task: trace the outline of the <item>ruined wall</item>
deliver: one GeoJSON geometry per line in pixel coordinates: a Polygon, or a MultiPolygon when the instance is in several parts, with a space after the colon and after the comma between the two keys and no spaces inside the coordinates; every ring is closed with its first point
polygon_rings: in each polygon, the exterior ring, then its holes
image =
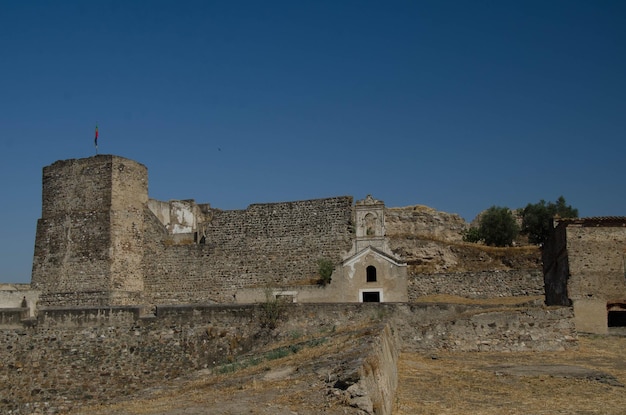
{"type": "Polygon", "coordinates": [[[150,199],[148,202],[148,207],[161,223],[163,224],[170,234],[174,235],[183,234],[192,234],[198,230],[198,222],[203,220],[204,216],[202,212],[201,206],[197,205],[194,200],[173,200],[166,202],[150,199]]]}
{"type": "MultiPolygon", "coordinates": [[[[405,350],[529,351],[561,350],[577,346],[570,308],[551,308],[488,307],[438,304],[305,304],[285,306],[278,322],[278,330],[267,336],[261,326],[263,306],[179,306],[159,307],[155,316],[144,316],[140,308],[124,307],[65,309],[48,309],[40,312],[36,321],[24,320],[20,327],[0,326],[0,396],[0,413],[28,414],[43,412],[58,413],[91,402],[110,402],[149,387],[160,386],[167,380],[229,361],[250,350],[263,347],[264,342],[288,340],[295,330],[302,335],[326,335],[336,330],[380,322],[389,322],[405,350]]],[[[394,351],[382,349],[379,359],[393,359],[394,351]]],[[[391,385],[393,378],[383,380],[391,385]]]]}
{"type": "Polygon", "coordinates": [[[101,155],[89,158],[58,161],[43,169],[42,217],[38,220],[33,265],[32,288],[41,291],[40,304],[93,304],[108,304],[118,301],[136,301],[142,288],[142,277],[139,265],[142,254],[142,225],[143,205],[147,200],[147,171],[145,166],[131,160],[109,155],[101,155]],[[116,301],[116,295],[123,298],[116,301]]]}
{"type": "Polygon", "coordinates": [[[30,316],[34,316],[37,306],[40,294],[38,291],[30,289],[30,284],[0,284],[0,310],[8,308],[24,308],[24,304],[27,309],[30,316]]]}
{"type": "Polygon", "coordinates": [[[353,236],[351,232],[352,197],[331,198],[292,202],[252,205],[246,210],[227,211],[211,210],[211,220],[202,224],[204,243],[173,243],[168,241],[164,227],[154,216],[146,215],[145,240],[152,242],[145,247],[143,266],[146,299],[158,304],[170,304],[208,302],[233,302],[236,291],[242,288],[277,287],[309,283],[317,278],[318,259],[325,258],[338,262],[343,254],[350,249],[353,236]]]}
{"type": "Polygon", "coordinates": [[[539,296],[544,295],[544,285],[542,272],[538,270],[512,270],[506,271],[463,272],[455,273],[425,274],[411,275],[408,280],[408,296],[411,303],[420,297],[435,295],[449,295],[467,298],[490,298],[524,296],[539,296]]]}
{"type": "MultiPolygon", "coordinates": [[[[224,211],[197,204],[192,200],[163,202],[147,199],[147,171],[144,165],[117,156],[101,155],[84,159],[60,161],[44,168],[42,217],[38,222],[32,280],[33,289],[41,292],[39,304],[43,306],[215,303],[241,302],[235,295],[251,289],[259,290],[312,285],[318,278],[318,259],[325,258],[337,264],[358,244],[353,244],[359,231],[365,245],[386,246],[385,231],[392,239],[398,259],[417,254],[423,262],[426,254],[395,246],[410,238],[433,238],[458,239],[465,222],[459,217],[421,206],[385,209],[383,203],[369,196],[354,207],[350,196],[303,201],[251,205],[245,210],[224,211]]],[[[536,289],[535,279],[517,281],[514,276],[499,279],[497,272],[490,277],[450,274],[436,274],[411,278],[409,300],[424,295],[442,293],[470,297],[517,295],[533,295],[536,289]]],[[[335,280],[326,290],[307,290],[300,299],[318,300],[320,294],[338,287],[339,292],[321,298],[327,301],[358,301],[359,289],[384,289],[383,301],[406,301],[405,276],[359,286],[351,277],[342,282],[341,270],[336,269],[335,280]]],[[[381,272],[387,270],[385,262],[376,265],[381,272]]]]}
{"type": "Polygon", "coordinates": [[[577,329],[583,332],[601,333],[608,333],[608,320],[607,303],[626,303],[626,272],[625,265],[626,239],[626,227],[620,223],[611,223],[609,219],[596,222],[592,220],[581,220],[567,225],[567,257],[570,275],[567,281],[567,293],[573,304],[577,329]]]}
{"type": "Polygon", "coordinates": [[[626,250],[626,227],[610,227],[578,226],[568,225],[567,230],[567,246],[570,275],[568,283],[569,296],[573,300],[592,297],[598,297],[604,299],[626,299],[626,285],[624,261],[624,257],[626,250]]]}
{"type": "Polygon", "coordinates": [[[553,229],[542,249],[542,260],[544,277],[546,304],[551,305],[560,305],[571,306],[571,300],[569,297],[567,284],[569,275],[569,267],[567,251],[567,229],[564,223],[553,229]]]}

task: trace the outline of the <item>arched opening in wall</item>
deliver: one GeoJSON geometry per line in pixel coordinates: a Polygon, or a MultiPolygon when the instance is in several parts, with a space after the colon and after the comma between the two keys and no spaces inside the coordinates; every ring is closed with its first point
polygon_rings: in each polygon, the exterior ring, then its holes
{"type": "Polygon", "coordinates": [[[377,280],[377,275],[376,268],[373,266],[371,265],[366,268],[366,282],[376,282],[377,280]]]}
{"type": "Polygon", "coordinates": [[[626,327],[626,302],[621,302],[617,303],[608,303],[607,306],[608,317],[607,319],[608,327],[626,327]]]}
{"type": "Polygon", "coordinates": [[[376,234],[376,217],[375,215],[371,213],[367,213],[364,218],[366,233],[365,231],[366,236],[375,236],[376,234]]]}

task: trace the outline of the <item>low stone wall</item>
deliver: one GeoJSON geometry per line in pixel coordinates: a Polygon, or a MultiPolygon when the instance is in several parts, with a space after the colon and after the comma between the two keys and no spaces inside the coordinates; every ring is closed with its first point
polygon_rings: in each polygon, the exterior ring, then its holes
{"type": "Polygon", "coordinates": [[[399,353],[399,345],[391,327],[387,324],[377,324],[364,329],[363,341],[357,346],[333,356],[334,364],[339,370],[329,376],[330,393],[339,397],[341,402],[347,402],[351,406],[360,410],[359,414],[368,414],[387,415],[392,413],[393,401],[398,382],[398,374],[397,365],[399,353]]]}
{"type": "Polygon", "coordinates": [[[468,298],[494,298],[520,296],[537,296],[544,295],[544,284],[542,270],[527,270],[493,271],[431,274],[421,274],[409,276],[408,291],[409,302],[414,302],[422,296],[444,294],[468,298]]]}
{"type": "Polygon", "coordinates": [[[48,413],[47,407],[53,413],[62,412],[87,402],[104,402],[131,394],[147,387],[160,385],[164,381],[183,375],[193,370],[209,367],[245,350],[244,342],[252,343],[259,324],[252,326],[255,308],[241,308],[225,312],[221,309],[204,309],[202,313],[191,307],[173,312],[165,311],[163,316],[140,317],[140,308],[124,308],[61,310],[43,310],[33,324],[17,329],[4,329],[0,331],[0,370],[1,388],[0,413],[25,414],[48,413]]]}
{"type": "MultiPolygon", "coordinates": [[[[199,370],[234,360],[242,354],[277,340],[288,340],[292,334],[313,335],[366,324],[388,322],[400,340],[400,347],[410,350],[434,350],[442,348],[457,350],[560,350],[576,345],[570,308],[497,308],[440,304],[351,303],[347,304],[285,304],[273,321],[265,304],[230,306],[178,306],[158,307],[154,316],[137,307],[124,307],[41,310],[36,320],[26,318],[17,329],[13,320],[0,329],[0,414],[60,413],[87,403],[106,402],[124,397],[146,388],[159,386],[165,381],[199,370]]],[[[372,370],[378,364],[393,360],[398,348],[383,336],[372,350],[379,350],[371,360],[365,360],[364,371],[372,370]]],[[[385,390],[393,390],[393,375],[387,367],[385,374],[372,371],[373,379],[384,375],[385,390]]],[[[367,391],[373,405],[383,405],[387,398],[375,397],[384,392],[367,391]]]]}
{"type": "Polygon", "coordinates": [[[476,352],[486,351],[495,352],[560,351],[578,347],[572,309],[565,307],[544,307],[524,306],[520,307],[457,305],[459,304],[410,304],[398,305],[390,319],[400,336],[404,350],[419,352],[427,352],[437,350],[446,350],[476,352]]]}

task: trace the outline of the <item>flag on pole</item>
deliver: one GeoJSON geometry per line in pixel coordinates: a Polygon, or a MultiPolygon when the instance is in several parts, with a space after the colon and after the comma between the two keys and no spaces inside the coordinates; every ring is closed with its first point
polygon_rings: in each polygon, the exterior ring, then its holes
{"type": "Polygon", "coordinates": [[[95,132],[95,137],[94,142],[96,150],[96,154],[97,154],[98,146],[98,127],[96,123],[95,132]]]}

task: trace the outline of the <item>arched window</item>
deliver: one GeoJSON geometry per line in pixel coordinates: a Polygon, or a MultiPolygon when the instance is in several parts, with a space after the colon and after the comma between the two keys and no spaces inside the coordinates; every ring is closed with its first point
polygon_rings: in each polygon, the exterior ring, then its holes
{"type": "Polygon", "coordinates": [[[376,282],[377,280],[376,269],[375,267],[370,265],[366,269],[366,281],[369,282],[376,282]]]}

